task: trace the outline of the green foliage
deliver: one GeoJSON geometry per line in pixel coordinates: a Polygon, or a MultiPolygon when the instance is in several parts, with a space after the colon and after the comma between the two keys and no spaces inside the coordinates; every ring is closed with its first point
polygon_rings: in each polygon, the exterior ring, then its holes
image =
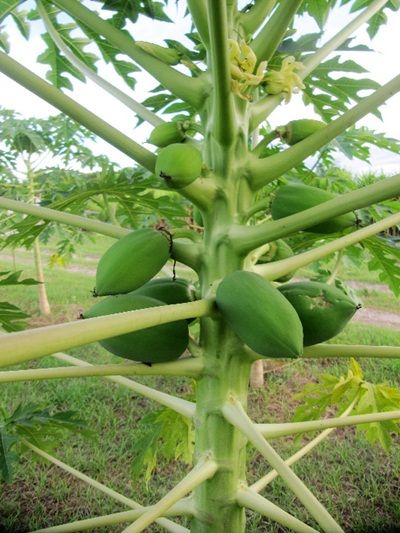
{"type": "MultiPolygon", "coordinates": [[[[338,377],[330,374],[321,374],[318,383],[307,384],[302,391],[294,397],[302,402],[295,412],[293,419],[296,421],[315,420],[323,417],[329,409],[335,408],[339,412],[343,412],[353,401],[355,404],[352,415],[376,413],[400,409],[400,390],[385,384],[376,384],[366,381],[360,365],[353,357],[350,361],[350,366],[346,376],[342,375],[338,377]]],[[[392,420],[358,425],[357,430],[362,432],[371,444],[379,443],[386,452],[390,449],[394,434],[400,434],[400,421],[392,420]]]]}
{"type": "Polygon", "coordinates": [[[0,481],[12,481],[13,466],[27,447],[23,443],[27,441],[42,449],[50,450],[62,442],[67,432],[78,432],[87,437],[93,437],[93,434],[80,419],[76,418],[76,413],[67,411],[50,414],[49,410],[30,403],[24,405],[20,403],[12,412],[8,413],[0,406],[0,481]]]}
{"type": "MultiPolygon", "coordinates": [[[[0,328],[3,328],[6,332],[19,331],[25,329],[26,325],[25,321],[30,315],[24,312],[18,307],[7,302],[0,302],[0,328]]],[[[18,271],[14,272],[10,271],[5,271],[0,273],[0,286],[21,285],[38,285],[37,281],[31,278],[19,279],[23,271],[18,271]]]]}
{"type": "Polygon", "coordinates": [[[191,420],[167,408],[152,411],[144,415],[140,420],[137,436],[135,438],[134,443],[135,455],[132,467],[132,475],[136,478],[144,479],[147,486],[160,461],[164,460],[168,462],[179,461],[191,466],[194,448],[194,428],[191,420]]]}

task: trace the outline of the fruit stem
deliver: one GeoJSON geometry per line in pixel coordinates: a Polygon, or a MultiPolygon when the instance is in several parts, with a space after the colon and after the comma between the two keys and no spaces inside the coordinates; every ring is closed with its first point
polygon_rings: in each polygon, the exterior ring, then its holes
{"type": "Polygon", "coordinates": [[[269,15],[275,6],[278,0],[259,0],[254,3],[248,11],[244,13],[240,13],[238,16],[238,24],[242,26],[245,35],[251,35],[255,33],[264,21],[269,15]]]}
{"type": "Polygon", "coordinates": [[[206,48],[208,47],[209,43],[209,36],[207,8],[206,1],[204,0],[187,0],[187,6],[192,18],[194,24],[199,34],[202,41],[206,48]]]}

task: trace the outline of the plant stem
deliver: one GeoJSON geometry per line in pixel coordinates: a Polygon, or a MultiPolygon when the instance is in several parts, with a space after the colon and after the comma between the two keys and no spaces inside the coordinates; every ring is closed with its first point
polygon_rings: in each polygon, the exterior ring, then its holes
{"type": "Polygon", "coordinates": [[[330,428],[335,428],[374,422],[382,422],[388,420],[400,419],[400,410],[398,411],[391,411],[350,416],[345,418],[341,417],[308,421],[277,424],[258,424],[258,428],[265,438],[269,439],[306,432],[310,432],[330,428]]]}
{"type": "MultiPolygon", "coordinates": [[[[61,468],[65,471],[117,501],[127,506],[140,512],[143,512],[147,509],[133,500],[121,494],[107,486],[97,481],[46,452],[37,447],[24,439],[23,443],[36,454],[61,468]]],[[[187,529],[166,519],[157,519],[158,523],[173,533],[188,533],[187,529]]],[[[87,527],[76,529],[78,528],[68,529],[69,524],[65,524],[54,528],[48,528],[44,530],[40,530],[34,533],[39,533],[39,531],[55,532],[79,531],[87,528],[87,527]]],[[[182,505],[179,501],[175,507],[179,514],[184,511],[187,504],[182,505]]],[[[117,513],[127,515],[125,519],[129,519],[131,512],[127,513],[117,513]]],[[[111,523],[104,521],[101,525],[108,525],[111,523]]],[[[91,527],[96,527],[93,521],[91,527]]],[[[174,512],[173,508],[170,508],[171,513],[174,512]]],[[[74,526],[73,522],[70,526],[74,526]]],[[[100,517],[104,519],[105,517],[100,517]]]]}
{"type": "Polygon", "coordinates": [[[253,422],[249,418],[237,400],[233,396],[230,402],[225,405],[223,409],[224,415],[229,422],[242,431],[266,459],[273,468],[278,472],[282,479],[298,498],[323,529],[332,533],[339,532],[343,533],[342,529],[336,522],[324,507],[291,469],[286,465],[284,461],[264,438],[253,422]]]}
{"type": "Polygon", "coordinates": [[[249,161],[249,181],[254,191],[269,183],[286,172],[298,165],[311,155],[331,141],[349,127],[356,123],[359,119],[372,112],[400,90],[400,75],[397,76],[377,89],[370,95],[364,98],[355,106],[341,115],[340,117],[332,121],[322,129],[287,149],[263,159],[251,157],[249,161]]]}
{"type": "Polygon", "coordinates": [[[278,506],[258,494],[253,490],[247,487],[244,487],[239,490],[237,500],[239,504],[258,513],[269,518],[285,527],[299,533],[318,533],[318,531],[286,512],[278,506]]]}
{"type": "Polygon", "coordinates": [[[291,0],[291,3],[285,2],[280,3],[274,13],[258,34],[252,43],[252,47],[257,57],[258,62],[265,60],[269,61],[272,57],[282,40],[288,28],[303,0],[291,0]]]}
{"type": "Polygon", "coordinates": [[[126,106],[133,111],[142,119],[155,126],[164,123],[164,120],[131,97],[117,87],[100,76],[76,56],[64,42],[54,26],[44,7],[42,2],[39,0],[37,4],[38,11],[50,36],[57,47],[76,69],[110,94],[111,94],[126,106]]]}
{"type": "Polygon", "coordinates": [[[240,13],[238,17],[238,23],[242,26],[244,33],[244,37],[255,33],[263,22],[269,15],[275,6],[278,0],[257,0],[250,10],[244,13],[240,13]]]}
{"type": "Polygon", "coordinates": [[[263,151],[268,145],[268,144],[274,140],[279,136],[276,130],[273,130],[264,137],[261,140],[252,150],[252,152],[251,152],[253,156],[260,157],[263,151]]]}
{"type": "MultiPolygon", "coordinates": [[[[107,338],[142,329],[179,320],[210,315],[212,313],[214,304],[213,300],[202,299],[194,302],[156,307],[120,313],[55,325],[43,327],[25,331],[7,334],[2,337],[2,352],[0,356],[0,368],[47,355],[107,338]]],[[[89,369],[81,369],[73,369],[83,371],[89,369]]]]}
{"type": "Polygon", "coordinates": [[[30,91],[34,93],[63,112],[118,149],[133,159],[138,163],[150,171],[154,171],[156,156],[149,151],[109,124],[69,97],[65,95],[58,89],[42,79],[38,76],[8,56],[4,52],[0,52],[0,71],[30,91]]]}
{"type": "Polygon", "coordinates": [[[197,30],[204,45],[208,48],[209,42],[209,37],[208,18],[206,0],[187,0],[187,6],[192,18],[194,24],[197,30]]]}
{"type": "MultiPolygon", "coordinates": [[[[232,241],[238,253],[245,254],[264,244],[289,235],[335,217],[369,205],[373,205],[384,200],[395,197],[400,194],[400,173],[375,183],[341,195],[331,200],[322,203],[316,206],[278,220],[265,222],[253,227],[233,226],[231,230],[232,241]]],[[[398,215],[392,215],[390,222],[397,220],[398,215]]],[[[369,228],[364,228],[367,232],[369,228]]],[[[334,246],[331,251],[335,251],[334,246]]]]}
{"type": "Polygon", "coordinates": [[[136,45],[132,38],[109,23],[75,0],[53,0],[55,4],[67,13],[74,18],[78,19],[86,25],[104,37],[112,44],[142,67],[165,87],[175,95],[197,108],[201,107],[205,94],[206,89],[204,79],[196,78],[192,78],[179,72],[152,55],[146,52],[136,45]]]}
{"type": "Polygon", "coordinates": [[[214,91],[212,116],[213,118],[212,133],[216,141],[223,146],[228,146],[232,144],[235,134],[235,115],[231,82],[230,64],[228,50],[228,36],[227,11],[226,0],[208,0],[208,20],[210,35],[210,68],[212,77],[213,93],[214,91]]]}
{"type": "Polygon", "coordinates": [[[302,358],[345,358],[350,357],[387,358],[400,358],[400,346],[389,346],[357,345],[335,344],[316,344],[316,345],[305,347],[302,358]]]}
{"type": "MultiPolygon", "coordinates": [[[[330,428],[325,430],[320,434],[309,442],[297,452],[284,461],[287,466],[291,466],[308,453],[321,442],[329,436],[329,434],[336,428],[330,428]]],[[[267,474],[260,479],[249,488],[259,492],[275,479],[279,474],[277,470],[272,470],[267,474]]],[[[358,394],[351,403],[346,409],[339,417],[343,418],[347,417],[354,407],[359,398],[358,394]]]]}
{"type": "Polygon", "coordinates": [[[210,457],[205,456],[199,460],[197,464],[189,474],[163,497],[158,503],[153,506],[130,526],[122,531],[124,533],[139,533],[151,524],[174,504],[196,487],[214,475],[218,467],[216,462],[210,457]]]}
{"type": "MultiPolygon", "coordinates": [[[[347,38],[351,35],[364,23],[371,19],[387,2],[387,0],[375,0],[360,14],[356,17],[328,42],[307,58],[304,60],[305,69],[299,73],[300,78],[304,79],[332,52],[345,42],[347,38]]],[[[270,113],[280,104],[284,97],[283,95],[268,95],[253,104],[251,110],[250,131],[256,127],[267,118],[270,113]]]]}
{"type": "Polygon", "coordinates": [[[386,229],[400,223],[400,214],[394,214],[380,221],[361,229],[310,250],[289,258],[271,263],[253,267],[254,271],[266,279],[273,280],[290,273],[330,254],[362,241],[367,238],[377,234],[386,229]]]}
{"type": "Polygon", "coordinates": [[[337,254],[335,263],[329,277],[326,282],[328,285],[333,284],[339,272],[343,255],[343,249],[339,250],[337,254]]]}
{"type": "Polygon", "coordinates": [[[51,313],[50,305],[47,296],[45,282],[41,254],[39,240],[40,239],[36,238],[33,243],[33,253],[36,276],[36,279],[39,283],[38,288],[38,292],[40,313],[45,316],[49,316],[51,313]]]}

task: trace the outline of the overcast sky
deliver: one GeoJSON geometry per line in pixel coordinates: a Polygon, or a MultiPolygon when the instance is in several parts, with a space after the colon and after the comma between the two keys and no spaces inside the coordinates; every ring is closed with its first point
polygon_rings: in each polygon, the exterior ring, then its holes
{"type": "MultiPolygon", "coordinates": [[[[373,53],[361,52],[345,55],[359,63],[369,70],[368,76],[380,83],[384,83],[399,73],[400,27],[400,12],[387,11],[389,18],[388,23],[370,43],[364,28],[358,31],[352,44],[363,43],[369,45],[377,51],[373,53]]],[[[135,117],[129,110],[91,82],[85,84],[73,79],[74,92],[66,91],[83,105],[140,143],[144,143],[151,128],[145,125],[134,130],[135,117]]],[[[5,76],[0,73],[0,105],[4,107],[14,109],[26,117],[32,116],[43,117],[56,113],[55,109],[5,76]]],[[[135,39],[162,43],[162,38],[172,38],[178,40],[183,33],[189,31],[189,18],[183,19],[184,2],[172,3],[168,14],[177,23],[171,24],[155,22],[142,16],[135,27],[134,34],[135,39]]],[[[11,48],[11,56],[38,74],[44,77],[47,66],[38,64],[35,59],[43,49],[43,42],[40,36],[42,29],[36,22],[29,43],[20,37],[12,22],[8,22],[6,29],[10,36],[11,48]]],[[[381,108],[383,123],[371,114],[357,124],[364,125],[395,138],[400,138],[400,95],[396,94],[381,108]]],[[[271,116],[271,126],[277,126],[291,119],[314,115],[311,108],[304,109],[301,100],[301,95],[296,95],[288,105],[283,105],[271,116]]],[[[400,170],[400,155],[381,150],[373,153],[372,168],[376,171],[380,170],[389,173],[400,170]]],[[[144,74],[138,73],[135,93],[130,94],[140,102],[148,95],[147,91],[156,85],[155,81],[144,74]]],[[[343,8],[335,11],[327,25],[329,32],[324,41],[348,22],[350,15],[343,8]]],[[[100,140],[94,149],[98,153],[105,153],[124,167],[133,163],[130,159],[100,140]]],[[[358,173],[370,170],[369,166],[359,162],[340,158],[340,165],[358,173]]],[[[110,81],[127,91],[126,85],[115,76],[110,68],[103,67],[100,72],[110,81]]],[[[305,32],[317,31],[316,23],[303,17],[301,24],[305,32]]],[[[146,145],[150,150],[152,145],[146,145]]]]}

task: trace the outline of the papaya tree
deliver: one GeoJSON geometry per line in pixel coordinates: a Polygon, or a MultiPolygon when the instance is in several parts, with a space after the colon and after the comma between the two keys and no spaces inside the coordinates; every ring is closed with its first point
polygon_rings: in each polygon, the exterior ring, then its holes
{"type": "MultiPolygon", "coordinates": [[[[355,393],[338,418],[278,424],[255,424],[247,414],[248,386],[251,365],[255,360],[273,358],[400,357],[399,346],[344,345],[328,343],[349,321],[359,306],[342,288],[321,282],[287,283],[284,278],[304,266],[371,238],[400,223],[400,214],[376,210],[373,222],[361,224],[355,212],[391,200],[400,195],[400,174],[337,195],[319,190],[294,172],[369,113],[379,113],[378,108],[400,90],[400,73],[383,85],[357,76],[365,70],[352,60],[341,61],[343,52],[366,48],[350,46],[352,36],[364,23],[372,37],[399,6],[397,0],[349,1],[258,0],[246,4],[232,0],[187,0],[187,9],[194,27],[188,36],[192,46],[170,39],[166,46],[135,40],[135,24],[141,15],[168,22],[163,3],[148,1],[79,2],[75,0],[36,1],[29,18],[44,22],[46,51],[39,60],[49,63],[48,82],[14,60],[10,54],[0,51],[0,71],[36,94],[132,158],[158,180],[159,186],[185,198],[193,207],[193,219],[186,228],[175,228],[174,220],[135,230],[55,209],[0,197],[0,207],[114,237],[117,242],[107,250],[98,264],[95,291],[99,299],[78,321],[8,334],[1,338],[0,363],[4,367],[98,341],[109,351],[129,361],[114,365],[89,365],[65,355],[61,357],[76,367],[3,371],[0,375],[1,382],[83,376],[186,375],[196,379],[196,396],[193,402],[130,382],[139,392],[193,420],[195,431],[195,467],[155,505],[75,523],[54,528],[50,531],[70,531],[130,521],[126,533],[141,532],[156,521],[171,531],[188,531],[163,516],[186,515],[192,532],[245,532],[245,509],[252,509],[295,531],[343,531],[338,522],[290,466],[315,445],[315,441],[286,462],[270,444],[274,437],[353,424],[388,423],[391,431],[397,431],[400,412],[386,407],[397,405],[394,392],[380,391],[388,400],[382,413],[369,411],[371,392],[354,362],[344,383],[355,393]],[[91,79],[152,125],[154,151],[142,146],[62,92],[72,84],[66,75],[91,79]],[[157,80],[156,93],[141,104],[96,73],[96,57],[84,47],[94,42],[101,57],[112,64],[129,86],[139,66],[157,80]],[[258,493],[278,474],[308,511],[316,527],[311,527],[258,493]],[[281,105],[289,105],[294,93],[300,92],[321,118],[296,116],[286,125],[274,123],[274,111],[281,105]],[[175,276],[169,281],[154,279],[168,260],[182,264],[197,275],[198,289],[194,297],[175,276]],[[251,442],[274,471],[249,487],[246,478],[246,446],[251,442]],[[324,38],[331,10],[340,5],[350,8],[349,20],[333,38],[324,38]],[[318,34],[301,35],[301,15],[310,14],[321,28],[318,34]],[[306,235],[319,237],[303,242],[292,255],[285,241],[306,235]],[[199,337],[188,335],[188,319],[199,319],[199,337]],[[164,121],[161,111],[174,112],[174,121],[164,121]],[[191,356],[182,356],[188,346],[191,356]]],[[[394,286],[398,286],[397,250],[385,241],[379,248],[394,286]]],[[[16,9],[24,2],[2,1],[0,18],[13,17],[25,31],[26,13],[16,9]]],[[[115,498],[116,493],[60,462],[56,463],[115,498]]],[[[132,500],[116,497],[132,508],[132,500]]],[[[50,459],[31,443],[30,448],[50,459]]],[[[375,144],[374,135],[364,141],[375,144]]]]}

